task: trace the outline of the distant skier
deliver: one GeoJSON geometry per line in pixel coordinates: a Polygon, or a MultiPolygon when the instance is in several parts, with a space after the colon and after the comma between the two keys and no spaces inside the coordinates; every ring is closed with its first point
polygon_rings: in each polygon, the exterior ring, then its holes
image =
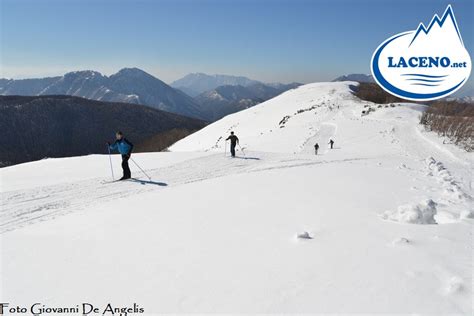
{"type": "Polygon", "coordinates": [[[328,144],[330,144],[330,148],[333,149],[333,147],[334,141],[331,139],[330,139],[328,144]]]}
{"type": "Polygon", "coordinates": [[[122,164],[121,164],[123,171],[123,177],[118,180],[131,179],[131,172],[128,164],[128,160],[130,159],[133,148],[133,144],[126,139],[121,131],[117,131],[116,134],[116,140],[113,144],[107,143],[110,150],[118,150],[122,157],[122,164]]]}
{"type": "Polygon", "coordinates": [[[235,157],[235,148],[238,143],[239,145],[239,140],[237,136],[235,135],[234,134],[233,130],[230,134],[230,136],[225,141],[230,140],[231,144],[230,145],[230,150],[232,157],[235,157]]]}
{"type": "Polygon", "coordinates": [[[314,146],[315,150],[315,155],[319,154],[318,153],[319,145],[317,142],[314,146]]]}

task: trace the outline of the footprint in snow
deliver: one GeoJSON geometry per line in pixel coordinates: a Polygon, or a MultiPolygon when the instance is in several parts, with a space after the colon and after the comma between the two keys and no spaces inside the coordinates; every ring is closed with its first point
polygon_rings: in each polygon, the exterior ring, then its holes
{"type": "Polygon", "coordinates": [[[393,245],[405,245],[410,243],[410,240],[407,238],[403,237],[400,237],[395,239],[392,242],[393,245]]]}

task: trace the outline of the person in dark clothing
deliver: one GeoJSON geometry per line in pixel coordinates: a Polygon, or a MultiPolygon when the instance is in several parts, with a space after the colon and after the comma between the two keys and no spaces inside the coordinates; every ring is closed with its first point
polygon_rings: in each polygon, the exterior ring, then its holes
{"type": "Polygon", "coordinates": [[[317,142],[314,146],[315,150],[315,155],[319,154],[318,153],[319,145],[317,142]]]}
{"type": "Polygon", "coordinates": [[[118,150],[122,157],[122,164],[121,164],[123,171],[123,176],[120,180],[131,179],[131,172],[128,164],[128,160],[130,159],[133,148],[133,144],[125,138],[122,132],[118,131],[116,134],[116,140],[113,144],[107,143],[110,150],[118,150]]]}
{"type": "Polygon", "coordinates": [[[328,144],[330,144],[330,148],[333,149],[333,146],[334,142],[331,138],[328,144]]]}
{"type": "Polygon", "coordinates": [[[238,143],[239,145],[239,140],[237,136],[233,134],[235,133],[232,130],[231,135],[225,141],[230,140],[231,144],[230,146],[230,150],[232,157],[235,157],[235,148],[238,143]]]}

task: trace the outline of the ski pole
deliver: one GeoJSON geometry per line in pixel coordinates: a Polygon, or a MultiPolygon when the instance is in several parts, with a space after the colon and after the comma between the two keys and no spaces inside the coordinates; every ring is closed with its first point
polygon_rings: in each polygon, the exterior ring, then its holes
{"type": "Polygon", "coordinates": [[[135,165],[146,175],[144,176],[148,176],[147,177],[151,182],[151,177],[135,162],[133,158],[130,157],[130,158],[135,165]]]}
{"type": "Polygon", "coordinates": [[[114,176],[112,164],[111,157],[110,147],[107,145],[109,157],[110,166],[111,170],[111,174],[112,174],[113,181],[115,181],[114,176]]]}
{"type": "Polygon", "coordinates": [[[226,157],[227,143],[227,139],[225,142],[225,157],[226,157]]]}
{"type": "Polygon", "coordinates": [[[246,157],[245,153],[243,149],[240,145],[240,143],[238,143],[239,147],[241,150],[244,156],[245,157],[246,157]]]}

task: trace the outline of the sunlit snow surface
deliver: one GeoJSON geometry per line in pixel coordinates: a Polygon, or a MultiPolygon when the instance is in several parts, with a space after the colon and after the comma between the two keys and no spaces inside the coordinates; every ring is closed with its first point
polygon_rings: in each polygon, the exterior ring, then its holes
{"type": "MultiPolygon", "coordinates": [[[[423,106],[408,104],[378,107],[353,96],[349,88],[354,82],[308,84],[249,109],[226,117],[174,145],[170,152],[133,155],[134,159],[152,176],[149,182],[132,163],[132,172],[140,181],[111,183],[108,156],[97,155],[62,159],[48,159],[1,169],[1,301],[17,304],[40,302],[54,306],[90,302],[100,306],[109,302],[119,306],[136,303],[145,308],[146,314],[186,312],[301,313],[472,313],[473,156],[423,130],[418,123],[423,106]],[[239,136],[244,152],[238,150],[236,159],[224,155],[224,140],[232,129],[239,136]],[[360,116],[366,105],[377,110],[366,116],[360,116]],[[314,156],[314,142],[320,143],[319,156],[314,156]],[[329,137],[336,142],[333,150],[328,149],[329,137]]],[[[115,176],[120,174],[120,157],[113,156],[115,176]]]]}

